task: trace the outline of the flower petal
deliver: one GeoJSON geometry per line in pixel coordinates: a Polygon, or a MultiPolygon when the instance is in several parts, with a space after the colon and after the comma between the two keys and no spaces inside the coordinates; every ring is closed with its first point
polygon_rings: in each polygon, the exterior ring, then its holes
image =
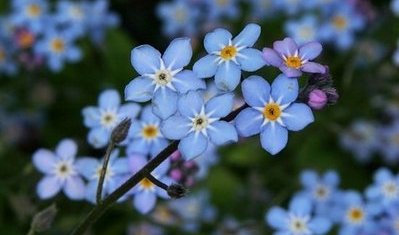
{"type": "Polygon", "coordinates": [[[322,50],[322,46],[320,43],[316,42],[310,42],[305,44],[299,48],[299,56],[304,60],[312,60],[319,56],[322,50]]]}
{"type": "Polygon", "coordinates": [[[288,130],[294,131],[298,131],[301,130],[314,121],[314,117],[312,112],[310,108],[306,105],[301,103],[294,103],[284,110],[283,113],[282,119],[288,130]]]}
{"type": "Polygon", "coordinates": [[[298,46],[297,45],[293,39],[287,37],[283,40],[274,42],[273,47],[273,49],[279,53],[281,55],[289,56],[294,55],[297,50],[298,50],[298,46]]]}
{"type": "Polygon", "coordinates": [[[211,142],[215,144],[216,145],[222,145],[228,143],[237,142],[238,139],[237,132],[233,125],[227,122],[223,121],[218,121],[211,124],[208,129],[208,132],[211,142]]]}
{"type": "Polygon", "coordinates": [[[221,118],[226,116],[232,111],[234,103],[234,94],[232,93],[224,93],[226,94],[219,95],[212,98],[207,102],[205,106],[205,110],[206,114],[213,118],[221,118]]]}
{"type": "Polygon", "coordinates": [[[269,84],[266,80],[259,76],[251,76],[243,81],[241,85],[243,95],[246,102],[246,103],[252,107],[263,107],[269,100],[270,91],[271,89],[269,84]]]}
{"type": "Polygon", "coordinates": [[[315,187],[317,184],[319,179],[317,174],[315,171],[311,170],[306,170],[301,173],[300,178],[301,183],[304,187],[311,188],[315,187]]]}
{"type": "Polygon", "coordinates": [[[140,170],[146,165],[148,161],[145,155],[137,154],[129,154],[128,158],[129,166],[131,173],[134,174],[138,172],[140,170]]]}
{"type": "Polygon", "coordinates": [[[60,141],[56,148],[56,155],[62,158],[63,159],[74,159],[77,153],[77,146],[75,142],[71,139],[64,139],[60,141]]]}
{"type": "Polygon", "coordinates": [[[198,156],[203,153],[206,149],[208,144],[208,140],[203,134],[196,132],[191,132],[190,134],[181,140],[178,146],[178,148],[182,155],[186,160],[189,160],[198,156]]]}
{"type": "Polygon", "coordinates": [[[164,149],[168,146],[168,141],[166,139],[162,138],[157,138],[157,139],[153,141],[151,146],[150,153],[152,157],[155,157],[157,155],[164,149]]]}
{"type": "Polygon", "coordinates": [[[61,189],[62,184],[61,183],[56,177],[52,176],[47,176],[42,179],[39,182],[37,186],[37,193],[40,199],[48,199],[56,195],[61,189]]]}
{"type": "Polygon", "coordinates": [[[250,108],[246,108],[239,113],[235,119],[235,125],[240,136],[247,137],[254,135],[259,134],[263,120],[263,115],[258,111],[254,109],[250,108]]]}
{"type": "Polygon", "coordinates": [[[302,71],[310,73],[320,73],[324,74],[326,71],[326,70],[325,66],[322,65],[317,63],[311,62],[306,62],[301,68],[302,71]]]}
{"type": "Polygon", "coordinates": [[[190,61],[192,56],[192,50],[191,43],[189,38],[178,38],[173,40],[165,51],[163,56],[162,58],[164,62],[166,67],[171,70],[181,69],[182,68],[189,64],[190,61]]]}
{"type": "Polygon", "coordinates": [[[46,149],[38,149],[33,155],[33,163],[36,168],[41,172],[45,174],[51,173],[53,170],[56,163],[56,157],[53,152],[50,151],[46,149]]]}
{"type": "Polygon", "coordinates": [[[266,215],[266,222],[272,227],[276,229],[286,230],[288,216],[287,212],[281,208],[277,207],[272,207],[268,212],[266,215]]]}
{"type": "Polygon", "coordinates": [[[83,181],[80,177],[74,176],[67,178],[65,184],[64,188],[64,192],[68,198],[72,199],[73,200],[79,200],[84,198],[85,196],[85,185],[83,181]]]}
{"type": "Polygon", "coordinates": [[[108,109],[117,108],[120,106],[120,102],[121,102],[119,93],[115,90],[106,90],[102,92],[99,97],[99,107],[103,109],[108,109]]]}
{"type": "Polygon", "coordinates": [[[135,103],[129,103],[121,106],[118,113],[121,119],[122,120],[126,118],[130,118],[133,119],[137,117],[139,112],[140,112],[141,106],[135,103]]]}
{"type": "Polygon", "coordinates": [[[240,82],[241,76],[241,71],[239,67],[239,66],[232,62],[226,62],[218,66],[218,68],[215,77],[215,81],[217,88],[223,91],[232,91],[237,87],[240,82]]]}
{"type": "Polygon", "coordinates": [[[279,54],[274,50],[270,48],[264,48],[263,51],[262,55],[264,60],[269,64],[276,67],[280,67],[282,65],[283,61],[279,54]]]}
{"type": "Polygon", "coordinates": [[[106,146],[109,140],[110,134],[110,132],[103,128],[94,128],[96,129],[92,129],[88,134],[87,139],[88,143],[92,145],[95,148],[101,148],[106,146]]]}
{"type": "Polygon", "coordinates": [[[251,48],[247,48],[242,50],[237,58],[238,63],[241,65],[241,69],[245,71],[252,72],[253,72],[263,67],[266,63],[262,56],[262,52],[256,49],[251,48]]]}
{"type": "Polygon", "coordinates": [[[193,72],[200,78],[208,78],[213,76],[217,73],[216,72],[218,65],[216,61],[218,57],[215,55],[208,55],[204,57],[203,57],[196,62],[193,66],[193,72]]]}
{"type": "Polygon", "coordinates": [[[156,195],[152,192],[148,192],[144,191],[136,194],[134,197],[133,203],[135,208],[141,213],[143,214],[147,214],[149,212],[155,207],[156,201],[156,195]]]}
{"type": "MultiPolygon", "coordinates": [[[[278,68],[284,73],[284,75],[290,78],[297,78],[301,76],[302,74],[302,72],[298,69],[289,67],[283,64],[278,68]]],[[[303,66],[302,67],[303,69],[303,66]]]]}
{"type": "Polygon", "coordinates": [[[199,93],[194,91],[191,91],[186,94],[180,97],[178,103],[178,109],[180,113],[184,116],[189,117],[193,117],[201,112],[202,107],[203,109],[204,103],[203,99],[199,93]]]}
{"type": "Polygon", "coordinates": [[[150,142],[146,141],[144,138],[140,137],[139,138],[135,138],[130,142],[128,143],[126,151],[128,155],[135,154],[140,154],[147,155],[150,151],[150,142]]]}
{"type": "Polygon", "coordinates": [[[310,215],[312,209],[312,205],[310,200],[308,198],[300,196],[297,196],[292,199],[289,205],[289,210],[295,214],[295,215],[302,216],[310,215]]]}
{"type": "Polygon", "coordinates": [[[177,140],[182,138],[187,135],[191,127],[191,124],[188,119],[181,116],[172,116],[162,122],[161,129],[162,134],[167,138],[173,140],[177,140]]]}
{"type": "Polygon", "coordinates": [[[138,77],[134,79],[125,87],[125,100],[130,101],[141,102],[145,102],[150,100],[153,96],[155,85],[153,84],[152,83],[151,79],[144,77],[138,77]]]}
{"type": "Polygon", "coordinates": [[[309,222],[309,226],[310,230],[316,234],[326,234],[330,230],[332,225],[330,220],[320,217],[315,217],[309,222]]]}
{"type": "MultiPolygon", "coordinates": [[[[161,120],[160,119],[160,118],[156,116],[153,112],[153,109],[151,105],[148,105],[143,108],[143,109],[140,117],[142,122],[148,124],[146,123],[155,124],[159,124],[161,120]]],[[[140,130],[142,129],[140,128],[139,128],[140,130]]]]}
{"type": "Polygon", "coordinates": [[[161,53],[150,45],[143,45],[137,47],[132,50],[131,55],[131,63],[134,68],[140,75],[149,74],[154,74],[160,67],[161,53]]]}
{"type": "Polygon", "coordinates": [[[187,70],[185,70],[181,72],[177,74],[176,74],[173,80],[173,84],[175,87],[179,92],[179,93],[184,94],[192,90],[204,89],[206,88],[206,84],[203,80],[198,78],[193,71],[187,70]]]}
{"type": "Polygon", "coordinates": [[[286,145],[288,140],[288,133],[287,129],[283,127],[276,123],[268,123],[263,129],[260,136],[261,140],[261,144],[264,149],[271,154],[274,155],[281,151],[286,145]]]}
{"type": "Polygon", "coordinates": [[[272,84],[271,89],[271,94],[274,100],[276,101],[280,101],[282,105],[294,102],[297,98],[299,90],[298,83],[297,79],[292,79],[285,76],[281,74],[276,78],[272,84]]]}
{"type": "Polygon", "coordinates": [[[90,128],[95,127],[100,125],[100,113],[98,108],[90,106],[91,107],[86,107],[82,110],[82,114],[84,118],[84,124],[85,126],[90,128]]]}
{"type": "Polygon", "coordinates": [[[152,104],[153,104],[153,110],[152,108],[153,113],[162,119],[165,119],[174,114],[177,110],[177,103],[178,97],[177,93],[168,88],[162,89],[162,88],[155,92],[152,104]]]}
{"type": "Polygon", "coordinates": [[[216,29],[212,32],[207,34],[206,35],[204,39],[204,46],[207,52],[210,54],[217,51],[221,50],[224,46],[228,45],[232,37],[231,33],[224,29],[218,28],[220,29],[216,29]]]}
{"type": "Polygon", "coordinates": [[[92,180],[95,175],[97,170],[100,165],[100,163],[97,159],[89,157],[83,157],[76,160],[75,165],[77,171],[80,175],[84,176],[84,178],[88,180],[92,180]]]}
{"type": "Polygon", "coordinates": [[[261,32],[261,28],[259,25],[251,23],[252,24],[248,24],[240,33],[240,34],[235,37],[233,41],[233,44],[238,47],[244,46],[247,47],[251,47],[255,44],[259,37],[261,32]]]}

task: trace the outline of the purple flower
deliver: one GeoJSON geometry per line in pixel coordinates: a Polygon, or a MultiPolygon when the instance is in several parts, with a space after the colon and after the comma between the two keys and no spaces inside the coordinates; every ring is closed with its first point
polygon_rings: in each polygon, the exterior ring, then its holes
{"type": "Polygon", "coordinates": [[[312,109],[319,110],[325,107],[326,103],[327,105],[328,98],[325,92],[319,89],[315,89],[309,93],[309,97],[308,104],[312,109]]]}
{"type": "Polygon", "coordinates": [[[273,49],[269,48],[263,48],[263,57],[266,62],[271,65],[277,67],[288,77],[298,77],[302,75],[302,72],[315,73],[325,73],[325,68],[323,65],[310,61],[314,59],[321,53],[322,49],[322,45],[317,42],[310,42],[303,45],[300,48],[293,39],[289,38],[285,38],[284,40],[274,42],[273,49]]]}

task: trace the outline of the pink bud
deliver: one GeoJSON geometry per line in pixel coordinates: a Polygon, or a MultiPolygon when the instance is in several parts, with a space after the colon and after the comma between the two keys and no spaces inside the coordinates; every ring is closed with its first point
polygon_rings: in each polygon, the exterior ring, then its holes
{"type": "Polygon", "coordinates": [[[182,172],[178,169],[173,169],[170,173],[171,178],[176,181],[180,181],[182,177],[182,172]]]}
{"type": "Polygon", "coordinates": [[[308,104],[311,108],[317,110],[321,110],[327,103],[328,102],[328,98],[325,92],[319,89],[315,89],[309,93],[309,97],[308,104]]]}

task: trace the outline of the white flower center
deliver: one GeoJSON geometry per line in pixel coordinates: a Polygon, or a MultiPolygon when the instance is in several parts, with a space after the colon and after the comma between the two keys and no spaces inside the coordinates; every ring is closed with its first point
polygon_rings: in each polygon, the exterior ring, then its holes
{"type": "Polygon", "coordinates": [[[83,18],[84,14],[83,9],[78,6],[71,6],[69,10],[69,13],[72,18],[75,19],[79,20],[83,18]]]}
{"type": "Polygon", "coordinates": [[[25,12],[28,17],[32,18],[36,18],[40,16],[42,12],[42,11],[41,7],[37,4],[32,4],[28,5],[25,9],[25,12]]]}
{"type": "Polygon", "coordinates": [[[395,182],[391,181],[387,182],[382,185],[382,191],[385,197],[390,198],[388,199],[393,199],[398,198],[399,194],[399,191],[398,186],[395,182]]]}
{"type": "Polygon", "coordinates": [[[160,86],[165,86],[171,82],[173,78],[171,71],[170,71],[166,69],[162,69],[164,70],[160,70],[155,74],[154,79],[155,83],[160,86]]]}
{"type": "Polygon", "coordinates": [[[329,196],[330,195],[330,191],[328,187],[324,185],[320,185],[322,184],[318,185],[315,189],[313,193],[314,197],[319,200],[322,201],[326,200],[329,196]]]}
{"type": "Polygon", "coordinates": [[[61,160],[63,161],[58,162],[55,166],[55,174],[58,178],[63,179],[65,179],[71,176],[71,175],[75,174],[75,170],[74,169],[71,161],[61,160]]]}
{"type": "Polygon", "coordinates": [[[106,128],[110,129],[116,126],[118,119],[118,117],[115,111],[106,111],[101,114],[101,117],[100,121],[102,126],[106,128]]]}
{"type": "Polygon", "coordinates": [[[192,124],[195,131],[203,131],[201,130],[206,129],[209,123],[208,118],[206,115],[198,115],[192,120],[192,124]]]}
{"type": "Polygon", "coordinates": [[[308,222],[310,218],[308,216],[302,217],[300,217],[292,214],[288,216],[290,217],[289,221],[289,228],[292,233],[296,235],[296,234],[300,235],[311,234],[311,233],[308,227],[308,222]]]}

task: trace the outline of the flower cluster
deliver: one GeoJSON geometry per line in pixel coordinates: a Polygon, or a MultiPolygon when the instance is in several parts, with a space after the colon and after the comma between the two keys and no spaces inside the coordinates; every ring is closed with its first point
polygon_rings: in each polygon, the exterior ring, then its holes
{"type": "Polygon", "coordinates": [[[362,234],[366,235],[385,234],[396,234],[399,232],[398,228],[399,214],[399,175],[395,175],[386,168],[379,168],[374,175],[374,182],[362,193],[352,190],[343,190],[338,188],[340,180],[338,174],[334,171],[329,171],[322,175],[318,175],[315,171],[307,170],[302,172],[301,177],[301,182],[303,189],[296,194],[291,201],[288,211],[278,207],[273,207],[267,213],[265,218],[267,223],[274,229],[281,233],[293,235],[306,234],[327,234],[333,227],[337,227],[338,233],[343,235],[362,234]]]}
{"type": "Polygon", "coordinates": [[[117,16],[108,11],[108,0],[81,1],[59,0],[54,8],[49,0],[12,0],[10,13],[0,17],[0,73],[10,75],[14,74],[21,68],[31,70],[43,67],[47,67],[52,71],[57,72],[61,70],[66,62],[76,62],[82,59],[82,52],[77,43],[78,39],[88,36],[96,43],[100,43],[103,39],[105,31],[110,27],[115,26],[118,22],[117,16]]]}

